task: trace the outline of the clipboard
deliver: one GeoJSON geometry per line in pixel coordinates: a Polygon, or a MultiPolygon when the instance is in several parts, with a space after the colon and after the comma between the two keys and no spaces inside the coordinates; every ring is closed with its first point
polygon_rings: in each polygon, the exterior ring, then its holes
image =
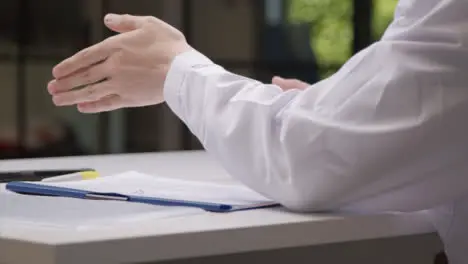
{"type": "Polygon", "coordinates": [[[61,197],[92,200],[115,201],[142,203],[161,206],[174,206],[193,207],[205,210],[211,212],[229,212],[265,208],[279,206],[279,204],[272,202],[268,202],[259,204],[243,205],[236,205],[220,203],[192,201],[143,196],[120,194],[121,193],[103,192],[96,192],[72,188],[54,186],[43,184],[39,184],[28,182],[10,182],[6,184],[6,189],[13,192],[21,194],[42,196],[61,197]]]}

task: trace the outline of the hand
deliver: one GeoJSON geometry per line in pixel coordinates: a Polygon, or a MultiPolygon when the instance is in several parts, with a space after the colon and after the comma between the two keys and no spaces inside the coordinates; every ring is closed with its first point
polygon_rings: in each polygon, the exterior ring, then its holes
{"type": "Polygon", "coordinates": [[[109,38],[93,46],[86,48],[55,66],[53,70],[54,79],[48,85],[48,91],[53,97],[53,102],[59,106],[77,105],[79,111],[86,113],[93,113],[113,110],[125,107],[135,107],[156,104],[163,102],[163,86],[171,63],[176,56],[191,49],[181,32],[155,17],[147,17],[109,14],[104,19],[104,23],[108,28],[121,34],[109,38]]]}
{"type": "Polygon", "coordinates": [[[306,87],[310,86],[309,84],[299,80],[295,79],[285,79],[278,76],[274,76],[272,80],[272,84],[279,86],[281,89],[286,90],[294,89],[298,89],[302,90],[308,88],[306,87]]]}

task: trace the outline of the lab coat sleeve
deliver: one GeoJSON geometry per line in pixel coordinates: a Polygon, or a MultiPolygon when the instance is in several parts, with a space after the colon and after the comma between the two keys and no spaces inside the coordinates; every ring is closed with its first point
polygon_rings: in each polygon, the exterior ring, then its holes
{"type": "Polygon", "coordinates": [[[461,38],[466,37],[466,13],[461,12],[446,21],[422,17],[420,21],[395,21],[382,39],[353,57],[334,75],[302,91],[296,90],[282,91],[279,87],[234,74],[226,70],[195,50],[180,55],[173,61],[166,80],[164,90],[166,100],[171,109],[183,120],[204,146],[232,176],[251,188],[293,210],[305,211],[349,210],[366,212],[423,210],[451,201],[468,192],[468,75],[468,51],[461,38]]]}

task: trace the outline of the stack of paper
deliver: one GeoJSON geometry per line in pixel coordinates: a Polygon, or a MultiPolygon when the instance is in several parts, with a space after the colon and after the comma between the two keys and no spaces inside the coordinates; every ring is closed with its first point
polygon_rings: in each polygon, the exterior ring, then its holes
{"type": "MultiPolygon", "coordinates": [[[[13,219],[17,221],[32,221],[45,223],[53,225],[60,225],[64,223],[76,225],[91,225],[95,223],[105,223],[111,221],[126,221],[148,217],[160,218],[206,212],[202,207],[170,206],[154,203],[119,201],[78,199],[67,197],[52,197],[20,194],[10,191],[0,191],[0,220],[13,219]]],[[[98,193],[108,193],[147,198],[154,198],[171,201],[187,201],[191,203],[207,203],[232,205],[233,209],[228,211],[240,210],[275,205],[272,201],[241,185],[228,185],[157,177],[131,171],[120,174],[99,178],[94,180],[84,181],[56,182],[42,182],[26,183],[35,186],[50,188],[55,187],[98,193]]]]}
{"type": "Polygon", "coordinates": [[[135,204],[110,201],[105,202],[55,197],[27,196],[15,194],[10,194],[0,193],[0,234],[5,227],[7,229],[14,225],[37,226],[45,228],[60,229],[72,229],[76,230],[109,227],[113,225],[129,224],[133,224],[150,219],[154,220],[200,214],[204,212],[195,208],[169,207],[155,206],[143,204],[135,204]]]}
{"type": "Polygon", "coordinates": [[[173,200],[193,201],[200,202],[227,204],[238,206],[252,206],[271,203],[273,202],[248,188],[241,185],[233,185],[219,184],[195,181],[191,181],[161,177],[157,177],[140,173],[133,171],[107,177],[104,177],[90,181],[53,182],[41,183],[47,186],[53,186],[70,188],[103,193],[120,193],[118,194],[163,198],[173,200]]]}

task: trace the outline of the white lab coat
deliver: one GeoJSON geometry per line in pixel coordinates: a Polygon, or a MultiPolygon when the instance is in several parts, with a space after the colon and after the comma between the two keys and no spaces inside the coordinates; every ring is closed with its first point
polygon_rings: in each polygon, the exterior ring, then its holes
{"type": "Polygon", "coordinates": [[[228,72],[197,51],[191,51],[176,57],[171,66],[164,87],[165,98],[171,109],[184,121],[205,147],[224,167],[234,177],[253,189],[293,210],[303,211],[348,210],[363,212],[408,211],[429,210],[444,242],[452,264],[460,264],[468,262],[464,247],[468,247],[468,233],[465,228],[468,218],[468,173],[468,0],[402,0],[398,5],[394,20],[381,40],[354,56],[333,76],[303,90],[282,91],[279,87],[263,83],[228,72]]]}

